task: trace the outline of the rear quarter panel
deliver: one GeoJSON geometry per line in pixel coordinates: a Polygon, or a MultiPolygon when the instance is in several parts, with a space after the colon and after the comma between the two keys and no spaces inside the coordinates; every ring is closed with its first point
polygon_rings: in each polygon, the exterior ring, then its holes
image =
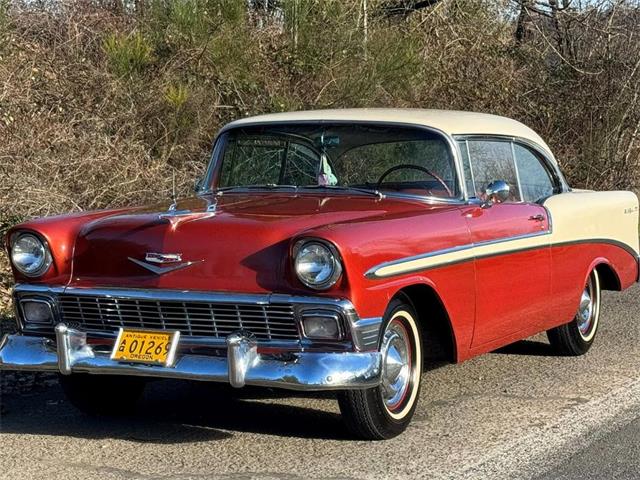
{"type": "Polygon", "coordinates": [[[550,305],[553,314],[548,328],[568,322],[573,318],[577,309],[581,292],[592,269],[599,264],[608,264],[617,276],[618,288],[624,289],[630,286],[638,278],[638,269],[637,258],[639,249],[638,228],[638,198],[634,193],[625,191],[595,192],[578,190],[553,196],[545,201],[544,206],[548,209],[552,222],[551,254],[552,268],[552,293],[550,305]]]}

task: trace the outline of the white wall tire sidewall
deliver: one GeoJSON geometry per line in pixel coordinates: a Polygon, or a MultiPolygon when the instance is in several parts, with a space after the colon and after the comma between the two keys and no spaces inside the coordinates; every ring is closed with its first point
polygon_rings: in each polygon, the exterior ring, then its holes
{"type": "Polygon", "coordinates": [[[387,408],[386,403],[382,400],[386,412],[390,417],[396,421],[402,421],[412,410],[416,402],[420,384],[422,371],[422,349],[420,333],[416,320],[410,312],[401,308],[394,313],[389,321],[390,324],[395,318],[402,317],[410,329],[410,335],[412,335],[415,343],[412,347],[415,350],[414,355],[414,366],[412,374],[412,387],[409,393],[409,398],[402,410],[394,413],[387,408]]]}
{"type": "Polygon", "coordinates": [[[594,284],[595,296],[595,302],[593,315],[591,329],[588,335],[584,335],[578,330],[581,339],[586,343],[588,343],[592,341],[596,333],[598,328],[600,309],[601,297],[601,293],[598,273],[595,269],[591,272],[589,281],[593,280],[594,284]]]}

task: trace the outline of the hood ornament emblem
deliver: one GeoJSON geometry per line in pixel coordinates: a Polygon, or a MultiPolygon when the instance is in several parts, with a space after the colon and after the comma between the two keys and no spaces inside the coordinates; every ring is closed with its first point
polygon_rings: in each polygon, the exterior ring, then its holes
{"type": "Polygon", "coordinates": [[[178,201],[176,197],[175,186],[175,175],[174,173],[172,203],[165,212],[159,214],[158,218],[162,220],[167,220],[171,225],[172,230],[175,230],[180,224],[199,220],[215,216],[217,212],[217,198],[212,199],[205,198],[206,204],[207,204],[205,210],[200,212],[187,209],[178,210],[178,201]]]}
{"type": "Polygon", "coordinates": [[[191,266],[191,265],[203,262],[204,260],[182,262],[182,254],[178,253],[172,253],[168,254],[149,252],[145,256],[145,261],[139,260],[128,256],[128,260],[150,271],[155,274],[160,275],[191,266]],[[162,268],[161,264],[168,264],[162,268]]]}

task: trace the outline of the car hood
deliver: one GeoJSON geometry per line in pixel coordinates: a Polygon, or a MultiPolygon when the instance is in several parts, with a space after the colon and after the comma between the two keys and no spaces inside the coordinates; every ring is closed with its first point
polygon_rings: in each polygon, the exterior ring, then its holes
{"type": "Polygon", "coordinates": [[[244,292],[291,291],[296,283],[289,281],[289,252],[292,239],[304,235],[307,230],[339,223],[366,221],[425,207],[424,203],[362,195],[340,195],[328,196],[254,192],[249,194],[230,194],[190,198],[177,203],[173,211],[168,210],[167,205],[130,210],[90,221],[79,231],[74,248],[71,285],[82,287],[112,286],[134,288],[157,288],[244,292]]]}

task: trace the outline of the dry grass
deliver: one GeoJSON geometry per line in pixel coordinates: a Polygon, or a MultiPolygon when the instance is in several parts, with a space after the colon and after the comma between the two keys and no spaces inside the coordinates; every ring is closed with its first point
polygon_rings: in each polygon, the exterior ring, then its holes
{"type": "Polygon", "coordinates": [[[4,251],[0,251],[0,322],[12,316],[11,294],[12,278],[10,269],[9,269],[7,256],[4,251]]]}

